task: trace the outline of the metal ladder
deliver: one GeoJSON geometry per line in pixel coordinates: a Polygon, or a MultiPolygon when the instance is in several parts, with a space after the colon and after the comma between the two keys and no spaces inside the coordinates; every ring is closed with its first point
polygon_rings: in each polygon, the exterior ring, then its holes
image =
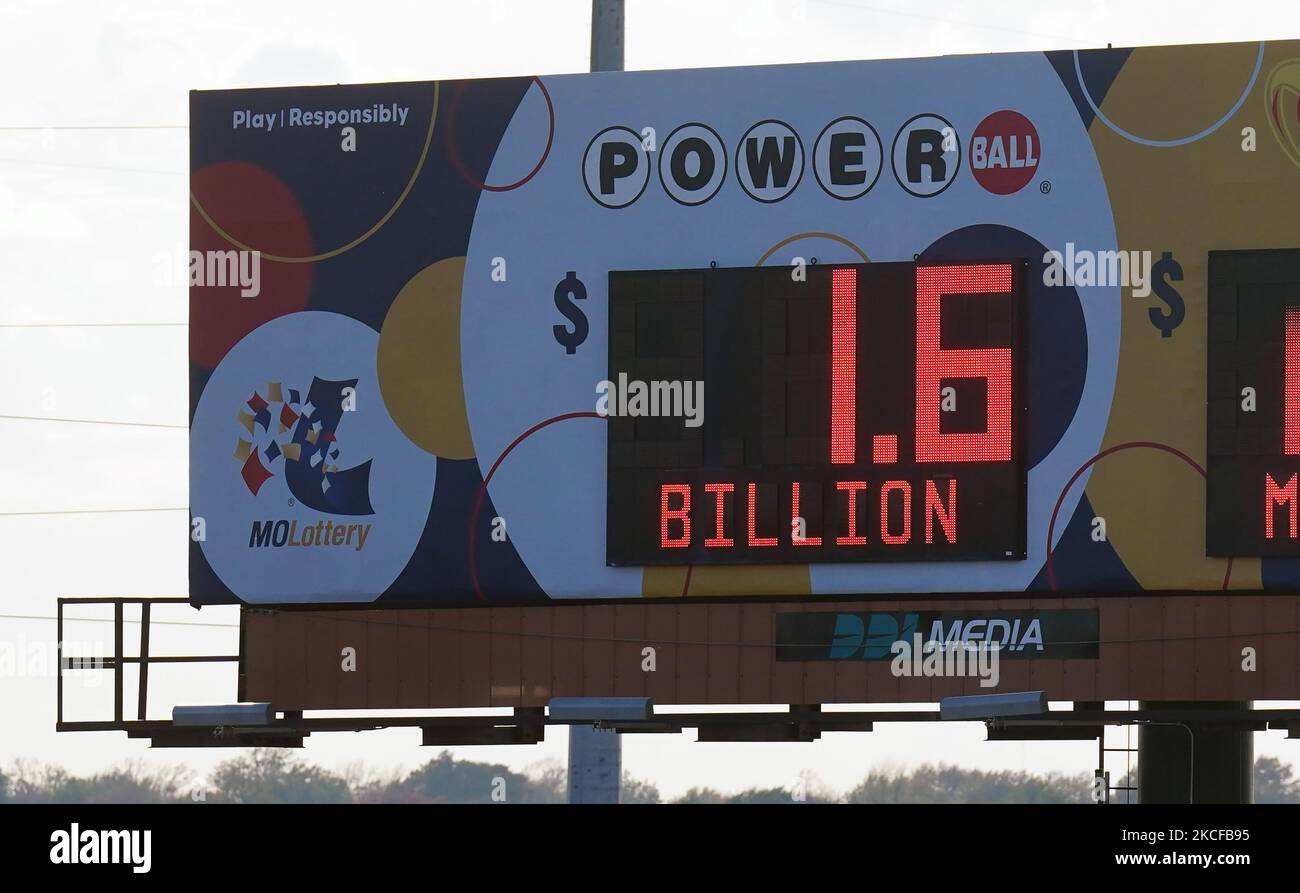
{"type": "MultiPolygon", "coordinates": [[[[1107,768],[1107,754],[1122,753],[1128,755],[1137,753],[1137,748],[1133,745],[1133,725],[1122,726],[1124,747],[1107,747],[1107,733],[1113,727],[1103,725],[1101,734],[1098,738],[1098,766],[1094,773],[1093,798],[1097,804],[1108,804],[1112,802],[1111,798],[1112,792],[1123,792],[1123,799],[1115,801],[1125,804],[1132,804],[1137,802],[1136,794],[1137,788],[1135,784],[1111,785],[1111,772],[1107,768]]],[[[1124,773],[1121,780],[1126,776],[1130,782],[1134,781],[1132,759],[1126,755],[1124,759],[1124,773]]],[[[1133,702],[1126,702],[1126,709],[1131,709],[1133,702]]]]}

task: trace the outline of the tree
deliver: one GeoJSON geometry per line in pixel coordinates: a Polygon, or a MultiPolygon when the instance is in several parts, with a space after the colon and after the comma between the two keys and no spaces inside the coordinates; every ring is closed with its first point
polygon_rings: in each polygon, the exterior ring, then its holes
{"type": "Polygon", "coordinates": [[[344,803],[352,801],[352,792],[343,778],[306,762],[282,749],[257,748],[245,755],[218,764],[209,779],[214,789],[214,800],[241,803],[344,803]]]}
{"type": "Polygon", "coordinates": [[[629,772],[624,771],[621,779],[620,792],[620,804],[660,804],[661,800],[658,788],[653,783],[634,778],[629,772]]]}
{"type": "MultiPolygon", "coordinates": [[[[208,778],[207,800],[249,803],[335,803],[360,802],[459,803],[563,803],[566,798],[566,770],[557,760],[547,760],[516,773],[503,765],[457,760],[446,750],[413,771],[375,776],[358,763],[339,774],[309,764],[295,753],[279,749],[255,749],[219,764],[208,778]]],[[[731,794],[694,786],[673,803],[743,804],[844,802],[855,803],[1089,803],[1092,795],[1092,775],[970,770],[947,764],[925,764],[908,771],[884,768],[872,770],[843,797],[823,786],[811,772],[804,772],[792,787],[753,787],[731,794]]],[[[59,767],[20,761],[0,772],[0,803],[145,803],[190,802],[192,772],[184,766],[151,769],[136,761],[87,776],[76,776],[59,767]]],[[[1255,801],[1259,803],[1300,803],[1300,780],[1292,767],[1274,757],[1262,757],[1255,762],[1255,801]]],[[[644,804],[663,802],[656,785],[624,773],[621,780],[621,802],[644,804]]],[[[1116,794],[1113,802],[1124,803],[1123,794],[1116,794]]],[[[1130,784],[1128,776],[1115,784],[1130,784]]]]}
{"type": "Polygon", "coordinates": [[[710,788],[691,787],[681,797],[673,802],[679,804],[722,804],[728,802],[725,796],[710,788]]]}
{"type": "Polygon", "coordinates": [[[565,800],[563,769],[546,768],[535,777],[515,772],[502,765],[455,760],[449,752],[443,751],[436,757],[398,781],[368,791],[363,799],[379,802],[450,803],[559,803],[565,800]]]}
{"type": "Polygon", "coordinates": [[[84,777],[73,776],[60,767],[18,762],[9,776],[1,775],[4,790],[0,794],[0,801],[19,803],[156,803],[175,802],[181,798],[180,787],[188,772],[184,767],[166,767],[150,770],[138,762],[128,762],[119,767],[84,777]]]}
{"type": "Polygon", "coordinates": [[[852,803],[1088,803],[1091,797],[1091,776],[1086,773],[1073,776],[1056,773],[1037,775],[1022,771],[997,771],[968,770],[945,764],[937,765],[925,764],[908,773],[874,771],[845,796],[846,801],[852,803]]]}
{"type": "Polygon", "coordinates": [[[769,788],[748,788],[727,798],[725,802],[732,804],[787,804],[796,802],[788,790],[778,787],[769,788]]]}
{"type": "Polygon", "coordinates": [[[1254,768],[1254,802],[1274,804],[1287,803],[1300,803],[1300,779],[1294,778],[1294,769],[1272,756],[1258,758],[1254,768]]]}

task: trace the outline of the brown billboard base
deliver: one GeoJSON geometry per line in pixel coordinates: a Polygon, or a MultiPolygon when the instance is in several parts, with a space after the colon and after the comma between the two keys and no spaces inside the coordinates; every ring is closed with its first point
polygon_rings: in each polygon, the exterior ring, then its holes
{"type": "Polygon", "coordinates": [[[553,697],[646,697],[656,705],[933,703],[952,695],[1043,690],[1051,701],[1242,701],[1300,699],[1300,596],[1227,593],[1136,596],[838,600],[618,602],[458,609],[246,608],[242,613],[239,700],[269,702],[280,711],[471,708],[542,708],[553,697]],[[1000,652],[997,686],[983,687],[978,676],[895,675],[889,648],[894,629],[922,636],[986,635],[994,627],[1018,645],[1000,652]],[[1029,627],[1035,615],[1040,618],[1041,651],[1029,627]],[[791,615],[820,613],[831,616],[805,620],[791,615]]]}
{"type": "MultiPolygon", "coordinates": [[[[1108,748],[1103,727],[1139,725],[1144,761],[1174,768],[1143,781],[1142,802],[1245,802],[1249,799],[1250,733],[1276,729],[1300,740],[1300,709],[1256,709],[1249,700],[1146,701],[1107,708],[1105,700],[1074,699],[1049,710],[1047,689],[1007,692],[999,699],[947,699],[943,687],[968,680],[891,677],[912,696],[924,679],[930,688],[916,697],[945,698],[938,709],[865,703],[856,708],[802,702],[745,711],[683,708],[661,700],[657,710],[650,695],[593,695],[576,683],[611,669],[604,660],[640,654],[639,672],[654,680],[662,648],[693,680],[735,675],[755,697],[855,697],[900,642],[992,636],[1008,645],[1006,668],[1022,667],[1014,685],[1047,683],[1069,686],[1081,678],[1053,665],[1090,665],[1093,680],[1105,679],[1101,661],[1128,660],[1127,680],[1138,671],[1132,649],[1182,644],[1186,634],[1148,635],[1142,624],[1122,640],[1104,639],[1102,617],[1124,618],[1132,630],[1134,611],[1173,607],[1166,596],[1144,599],[1068,600],[1043,606],[1022,598],[1011,608],[974,600],[914,604],[895,612],[892,603],[862,601],[814,605],[781,600],[747,605],[736,615],[734,603],[571,604],[523,608],[482,609],[469,614],[489,618],[489,627],[451,627],[468,619],[455,612],[424,610],[401,615],[371,611],[244,610],[240,655],[159,654],[149,646],[153,611],[188,604],[183,598],[94,597],[57,599],[57,623],[61,643],[67,606],[112,605],[114,650],[110,656],[60,656],[56,692],[57,732],[121,731],[159,747],[301,747],[311,734],[401,728],[421,731],[423,746],[536,744],[544,739],[546,726],[588,724],[622,733],[673,734],[694,728],[701,742],[808,742],[831,732],[871,732],[876,724],[984,720],[990,741],[1097,740],[1094,794],[1107,803],[1113,793],[1129,802],[1136,786],[1112,784],[1106,756],[1138,752],[1130,745],[1108,748]],[[489,705],[472,714],[433,715],[430,710],[449,705],[412,700],[397,706],[430,708],[388,713],[351,704],[386,704],[394,689],[375,689],[375,700],[311,701],[312,707],[334,707],[334,716],[308,716],[290,704],[307,702],[307,679],[320,686],[328,653],[339,647],[339,672],[370,682],[398,678],[405,693],[431,693],[429,667],[439,666],[458,685],[472,673],[487,674],[488,692],[500,692],[503,678],[534,692],[573,690],[587,695],[553,695],[547,706],[489,705]],[[175,705],[171,719],[158,719],[147,701],[151,666],[236,661],[240,667],[238,704],[175,705]],[[112,674],[112,718],[70,719],[64,712],[65,673],[112,674]],[[488,661],[423,663],[424,673],[401,677],[409,662],[433,657],[429,635],[475,637],[488,647],[488,661]],[[1182,743],[1151,733],[1176,726],[1189,735],[1197,754],[1211,748],[1220,758],[1183,765],[1182,743]],[[766,623],[776,643],[745,638],[717,639],[716,625],[731,621],[747,637],[766,623]],[[140,632],[134,655],[125,650],[127,615],[138,607],[140,632]],[[630,634],[659,622],[654,645],[644,645],[630,634]],[[384,656],[382,677],[360,660],[375,651],[384,656]],[[758,672],[769,687],[755,690],[743,674],[758,672]],[[136,691],[127,692],[126,669],[136,667],[136,691]],[[866,676],[839,677],[843,667],[869,670],[866,676]],[[255,694],[249,693],[248,659],[253,659],[255,694]],[[587,654],[598,645],[601,663],[587,664],[587,654]],[[727,655],[739,650],[746,656],[743,666],[727,655]],[[295,679],[296,695],[277,687],[295,679]],[[609,613],[625,609],[639,612],[631,617],[609,613]],[[665,616],[682,629],[663,626],[665,616]]],[[[1296,597],[1232,599],[1230,608],[1217,596],[1218,605],[1193,606],[1205,623],[1226,606],[1230,630],[1223,634],[1198,626],[1191,633],[1195,648],[1220,640],[1253,653],[1241,663],[1242,679],[1272,679],[1253,692],[1282,693],[1294,676],[1294,633],[1279,625],[1296,617],[1296,597]],[[1268,673],[1260,677],[1258,646],[1249,643],[1260,615],[1269,623],[1268,673]],[[1290,665],[1281,660],[1291,642],[1290,665]]],[[[1170,666],[1166,654],[1140,658],[1170,666]]],[[[918,668],[900,656],[895,668],[918,668]]]]}

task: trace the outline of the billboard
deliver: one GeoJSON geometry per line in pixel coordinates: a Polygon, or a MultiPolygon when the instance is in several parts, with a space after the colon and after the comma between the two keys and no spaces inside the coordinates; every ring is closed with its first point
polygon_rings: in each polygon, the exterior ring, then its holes
{"type": "Polygon", "coordinates": [[[462,81],[192,92],[191,97],[191,598],[197,603],[449,606],[546,604],[571,599],[1286,589],[1300,581],[1291,425],[1289,300],[1300,306],[1300,41],[462,81]]]}

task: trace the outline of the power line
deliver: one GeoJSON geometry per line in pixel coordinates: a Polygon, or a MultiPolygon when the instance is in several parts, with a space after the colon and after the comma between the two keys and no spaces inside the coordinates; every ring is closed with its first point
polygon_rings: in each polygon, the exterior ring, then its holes
{"type": "Polygon", "coordinates": [[[173,176],[186,176],[187,172],[181,171],[144,168],[119,167],[102,165],[78,164],[73,163],[9,158],[0,158],[0,163],[11,164],[19,164],[95,171],[100,172],[117,172],[166,175],[173,176]]]}
{"type": "Polygon", "coordinates": [[[184,322],[96,322],[74,323],[10,323],[0,322],[0,329],[20,329],[75,328],[130,328],[153,327],[188,327],[190,323],[184,322]]]}
{"type": "Polygon", "coordinates": [[[179,424],[136,422],[130,422],[106,420],[41,417],[18,415],[0,414],[0,420],[12,420],[82,424],[90,424],[114,426],[178,429],[189,430],[189,425],[179,424]]]}
{"type": "Polygon", "coordinates": [[[15,512],[0,512],[0,517],[39,516],[90,514],[141,513],[183,511],[189,512],[189,507],[157,507],[155,508],[88,509],[76,510],[19,511],[15,512]]]}
{"type": "Polygon", "coordinates": [[[0,126],[0,132],[34,132],[57,131],[120,131],[143,130],[189,130],[189,125],[151,124],[101,125],[57,125],[6,125],[0,126]]]}
{"type": "MultiPolygon", "coordinates": [[[[156,620],[151,618],[150,625],[182,626],[239,629],[239,624],[227,624],[189,621],[174,621],[156,620]]],[[[42,621],[56,621],[58,617],[52,616],[17,614],[0,614],[0,619],[37,620],[42,621]]],[[[81,622],[114,623],[114,618],[93,618],[64,616],[64,622],[81,622]]],[[[143,621],[124,618],[123,622],[138,625],[143,621]]]]}
{"type": "MultiPolygon", "coordinates": [[[[473,629],[370,619],[358,621],[345,615],[349,612],[336,612],[326,615],[316,611],[290,610],[252,605],[241,605],[245,611],[275,615],[296,616],[306,615],[317,620],[326,620],[338,623],[361,623],[427,632],[440,632],[461,634],[606,643],[688,647],[712,647],[773,648],[773,641],[715,640],[673,640],[650,636],[596,636],[579,633],[536,632],[485,628],[473,629]]],[[[1200,635],[1155,636],[1054,642],[1053,645],[1121,645],[1164,644],[1230,639],[1241,639],[1298,635],[1300,629],[1219,633],[1200,635]]],[[[57,621],[57,616],[0,614],[0,618],[57,621]]],[[[112,618],[70,618],[65,616],[64,621],[115,622],[112,618]]],[[[186,625],[198,625],[237,629],[237,624],[187,623],[186,625]]],[[[815,647],[826,643],[794,643],[793,647],[815,647]]],[[[136,619],[123,622],[140,623],[136,619]]]]}
{"type": "MultiPolygon", "coordinates": [[[[648,636],[590,636],[580,633],[568,634],[485,628],[469,629],[370,619],[360,621],[339,615],[348,612],[336,612],[326,615],[316,611],[290,610],[243,605],[247,611],[289,616],[306,615],[318,620],[331,620],[338,623],[364,623],[405,629],[479,635],[587,641],[606,643],[693,647],[725,647],[774,648],[774,640],[758,641],[671,640],[648,636]]],[[[1300,634],[1300,629],[1163,636],[1106,639],[1094,639],[1052,642],[1056,646],[1083,645],[1126,645],[1174,643],[1300,634]]],[[[822,642],[795,642],[791,647],[820,647],[826,644],[822,642]]],[[[551,600],[551,605],[563,600],[551,600]]]]}

